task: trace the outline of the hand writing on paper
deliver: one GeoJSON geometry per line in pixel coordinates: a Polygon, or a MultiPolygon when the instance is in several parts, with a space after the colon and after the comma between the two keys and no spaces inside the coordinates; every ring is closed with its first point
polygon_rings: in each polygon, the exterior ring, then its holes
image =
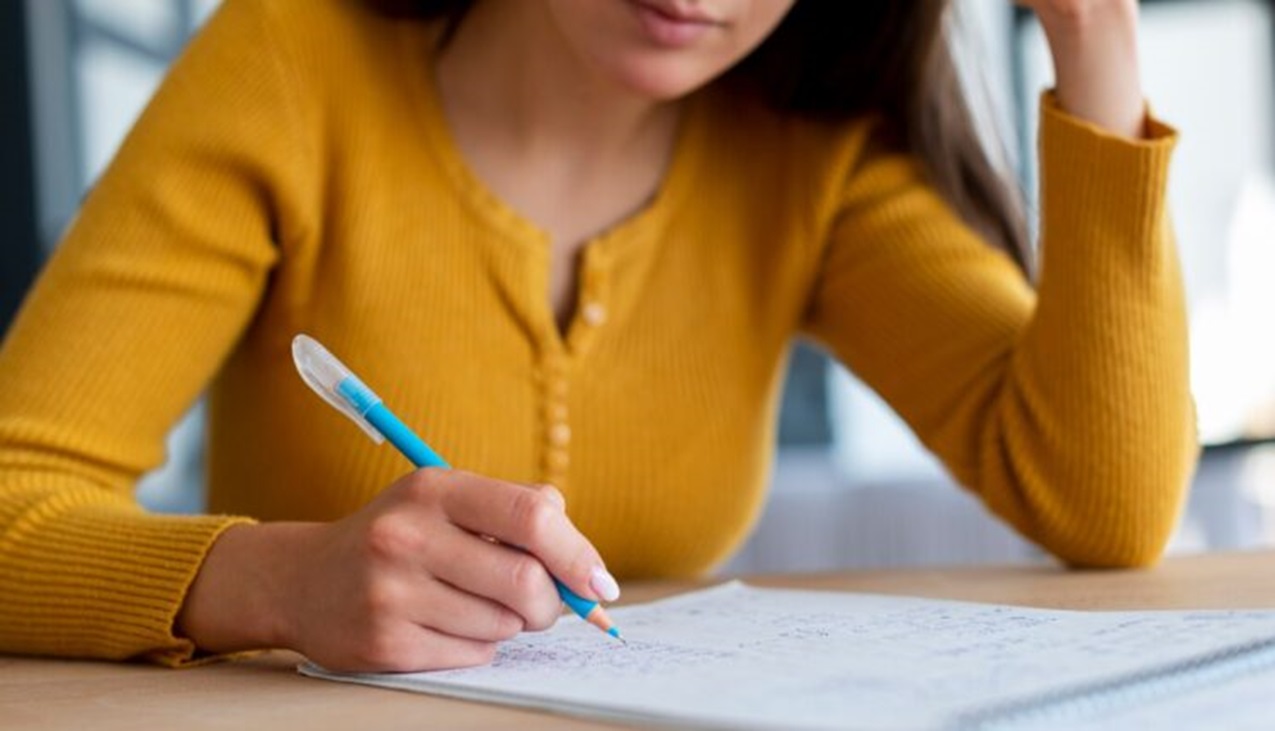
{"type": "Polygon", "coordinates": [[[1137,49],[1138,0],[1018,0],[1017,4],[1031,8],[1037,13],[1049,42],[1056,73],[1058,102],[1068,112],[1117,134],[1136,138],[1144,136],[1145,108],[1140,82],[1137,49]]]}
{"type": "Polygon", "coordinates": [[[231,528],[214,546],[189,593],[177,627],[205,649],[219,652],[274,645],[297,650],[328,669],[351,671],[415,671],[486,664],[495,656],[496,644],[526,630],[543,630],[554,623],[562,607],[550,571],[583,597],[598,599],[596,572],[605,571],[600,556],[566,517],[562,496],[551,487],[534,488],[458,471],[422,469],[403,477],[357,513],[330,524],[268,524],[231,528]]]}

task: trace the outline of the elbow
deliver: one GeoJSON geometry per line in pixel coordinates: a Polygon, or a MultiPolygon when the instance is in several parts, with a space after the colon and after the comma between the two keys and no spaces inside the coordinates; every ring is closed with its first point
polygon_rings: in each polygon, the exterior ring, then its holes
{"type": "Polygon", "coordinates": [[[1089,448],[1082,454],[1071,454],[1072,459],[1055,461],[1049,470],[1038,470],[1020,483],[1020,517],[1025,519],[1025,533],[1070,569],[1139,569],[1152,567],[1160,561],[1178,529],[1200,453],[1194,419],[1162,419],[1157,430],[1145,427],[1139,432],[1141,439],[1107,442],[1108,450],[1089,448]]]}
{"type": "Polygon", "coordinates": [[[1164,505],[1146,505],[1143,510],[1132,512],[1118,512],[1094,510],[1076,511],[1066,519],[1043,522],[1032,534],[1037,543],[1069,569],[1139,569],[1152,567],[1160,561],[1177,528],[1179,511],[1164,505]]]}
{"type": "Polygon", "coordinates": [[[1189,483],[1189,474],[1178,480],[1153,484],[1145,482],[1137,490],[1126,484],[1119,494],[1110,495],[1108,499],[1086,501],[1048,521],[1038,533],[1042,546],[1069,568],[1082,569],[1138,569],[1152,567],[1161,560],[1180,523],[1189,483]]]}
{"type": "Polygon", "coordinates": [[[1053,547],[1045,547],[1069,569],[1084,570],[1111,570],[1152,568],[1161,560],[1172,536],[1172,529],[1165,530],[1160,526],[1137,525],[1131,526],[1130,535],[1118,537],[1065,541],[1053,547]]]}
{"type": "Polygon", "coordinates": [[[1179,528],[1201,452],[1195,425],[1192,420],[1185,425],[1179,438],[1169,442],[1170,447],[1158,451],[1159,458],[1138,464],[1105,487],[1111,495],[1090,510],[1099,514],[1094,530],[1086,532],[1070,547],[1076,549],[1058,555],[1071,568],[1112,569],[1135,569],[1152,567],[1160,561],[1179,528]]]}
{"type": "Polygon", "coordinates": [[[1174,467],[1161,463],[1161,469],[1122,470],[1120,475],[1107,475],[1091,483],[1091,489],[1076,490],[1077,483],[1059,484],[1051,492],[1053,499],[1046,499],[1034,506],[1029,533],[1039,544],[1070,569],[1136,569],[1152,567],[1159,562],[1177,531],[1182,517],[1198,451],[1192,448],[1174,467]]]}

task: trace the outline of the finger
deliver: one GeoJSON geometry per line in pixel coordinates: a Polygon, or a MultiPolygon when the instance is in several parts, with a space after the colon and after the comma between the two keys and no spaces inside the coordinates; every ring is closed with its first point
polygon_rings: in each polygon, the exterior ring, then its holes
{"type": "Polygon", "coordinates": [[[566,505],[566,500],[564,495],[555,485],[545,484],[532,485],[532,489],[539,491],[549,500],[565,511],[566,505]]]}
{"type": "Polygon", "coordinates": [[[534,556],[510,546],[489,542],[453,524],[435,540],[424,558],[433,576],[459,591],[489,600],[518,616],[522,629],[537,631],[552,626],[561,612],[561,602],[548,571],[534,556]]]}
{"type": "Polygon", "coordinates": [[[411,672],[477,666],[488,663],[495,657],[496,643],[452,636],[434,629],[400,621],[391,628],[372,629],[359,638],[348,638],[351,642],[339,648],[326,648],[306,653],[311,660],[328,670],[343,672],[411,672]]]}
{"type": "Polygon", "coordinates": [[[450,482],[452,489],[445,489],[441,498],[444,512],[454,524],[476,533],[492,536],[505,543],[522,548],[537,557],[551,573],[579,595],[588,599],[611,601],[619,597],[618,585],[606,570],[599,553],[543,491],[467,473],[456,472],[450,482]]]}
{"type": "Polygon", "coordinates": [[[420,625],[452,636],[485,642],[498,642],[512,638],[525,629],[525,621],[519,614],[495,601],[459,589],[444,580],[427,579],[430,585],[424,588],[424,596],[418,604],[419,608],[413,616],[414,621],[420,625]]]}

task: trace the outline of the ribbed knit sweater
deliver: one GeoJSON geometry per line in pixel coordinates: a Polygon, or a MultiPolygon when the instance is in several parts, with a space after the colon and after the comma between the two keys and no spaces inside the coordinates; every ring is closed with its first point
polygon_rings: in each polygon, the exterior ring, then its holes
{"type": "Polygon", "coordinates": [[[740,544],[758,515],[774,450],[776,401],[787,348],[800,333],[819,341],[884,397],[961,483],[1022,534],[1073,565],[1142,565],[1156,560],[1175,524],[1196,450],[1188,381],[1184,298],[1164,202],[1174,132],[1151,120],[1146,140],[1119,139],[1066,115],[1046,96],[1042,118],[1042,270],[1036,287],[961,221],[927,183],[915,159],[882,151],[869,120],[833,124],[784,117],[711,88],[691,98],[662,188],[646,208],[588,243],[580,263],[577,315],[561,335],[548,298],[549,242],[542,230],[488,192],[457,150],[431,80],[437,29],[422,21],[386,18],[345,0],[227,0],[183,54],[70,227],[0,350],[0,652],[184,661],[196,649],[172,627],[186,590],[220,530],[244,520],[332,520],[356,510],[408,469],[393,449],[375,447],[349,422],[308,392],[293,370],[288,345],[296,332],[311,333],[341,357],[454,465],[504,479],[558,484],[574,519],[619,577],[686,577],[710,570],[740,544]],[[132,497],[138,476],[162,462],[166,432],[203,391],[209,392],[208,517],[148,515],[132,497]]]}

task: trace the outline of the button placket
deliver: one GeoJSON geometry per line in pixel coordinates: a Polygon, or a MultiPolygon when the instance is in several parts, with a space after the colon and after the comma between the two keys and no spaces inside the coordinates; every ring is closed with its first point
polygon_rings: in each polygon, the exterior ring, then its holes
{"type": "Polygon", "coordinates": [[[547,353],[543,364],[542,427],[543,432],[541,474],[544,481],[563,488],[569,476],[572,443],[574,438],[569,405],[570,380],[573,369],[586,360],[586,351],[600,330],[605,326],[612,315],[607,306],[608,278],[606,257],[597,247],[586,248],[580,273],[580,295],[577,301],[577,312],[569,329],[564,349],[547,353]]]}
{"type": "Polygon", "coordinates": [[[570,344],[573,355],[580,356],[596,336],[600,330],[604,328],[612,316],[608,303],[609,279],[609,262],[605,252],[595,246],[586,250],[580,273],[580,293],[577,303],[577,313],[570,332],[570,344]]]}
{"type": "Polygon", "coordinates": [[[569,464],[569,448],[571,439],[568,402],[569,390],[569,378],[568,363],[564,354],[555,353],[547,357],[543,367],[542,420],[543,437],[541,473],[542,481],[555,485],[561,489],[565,486],[569,464]]]}

